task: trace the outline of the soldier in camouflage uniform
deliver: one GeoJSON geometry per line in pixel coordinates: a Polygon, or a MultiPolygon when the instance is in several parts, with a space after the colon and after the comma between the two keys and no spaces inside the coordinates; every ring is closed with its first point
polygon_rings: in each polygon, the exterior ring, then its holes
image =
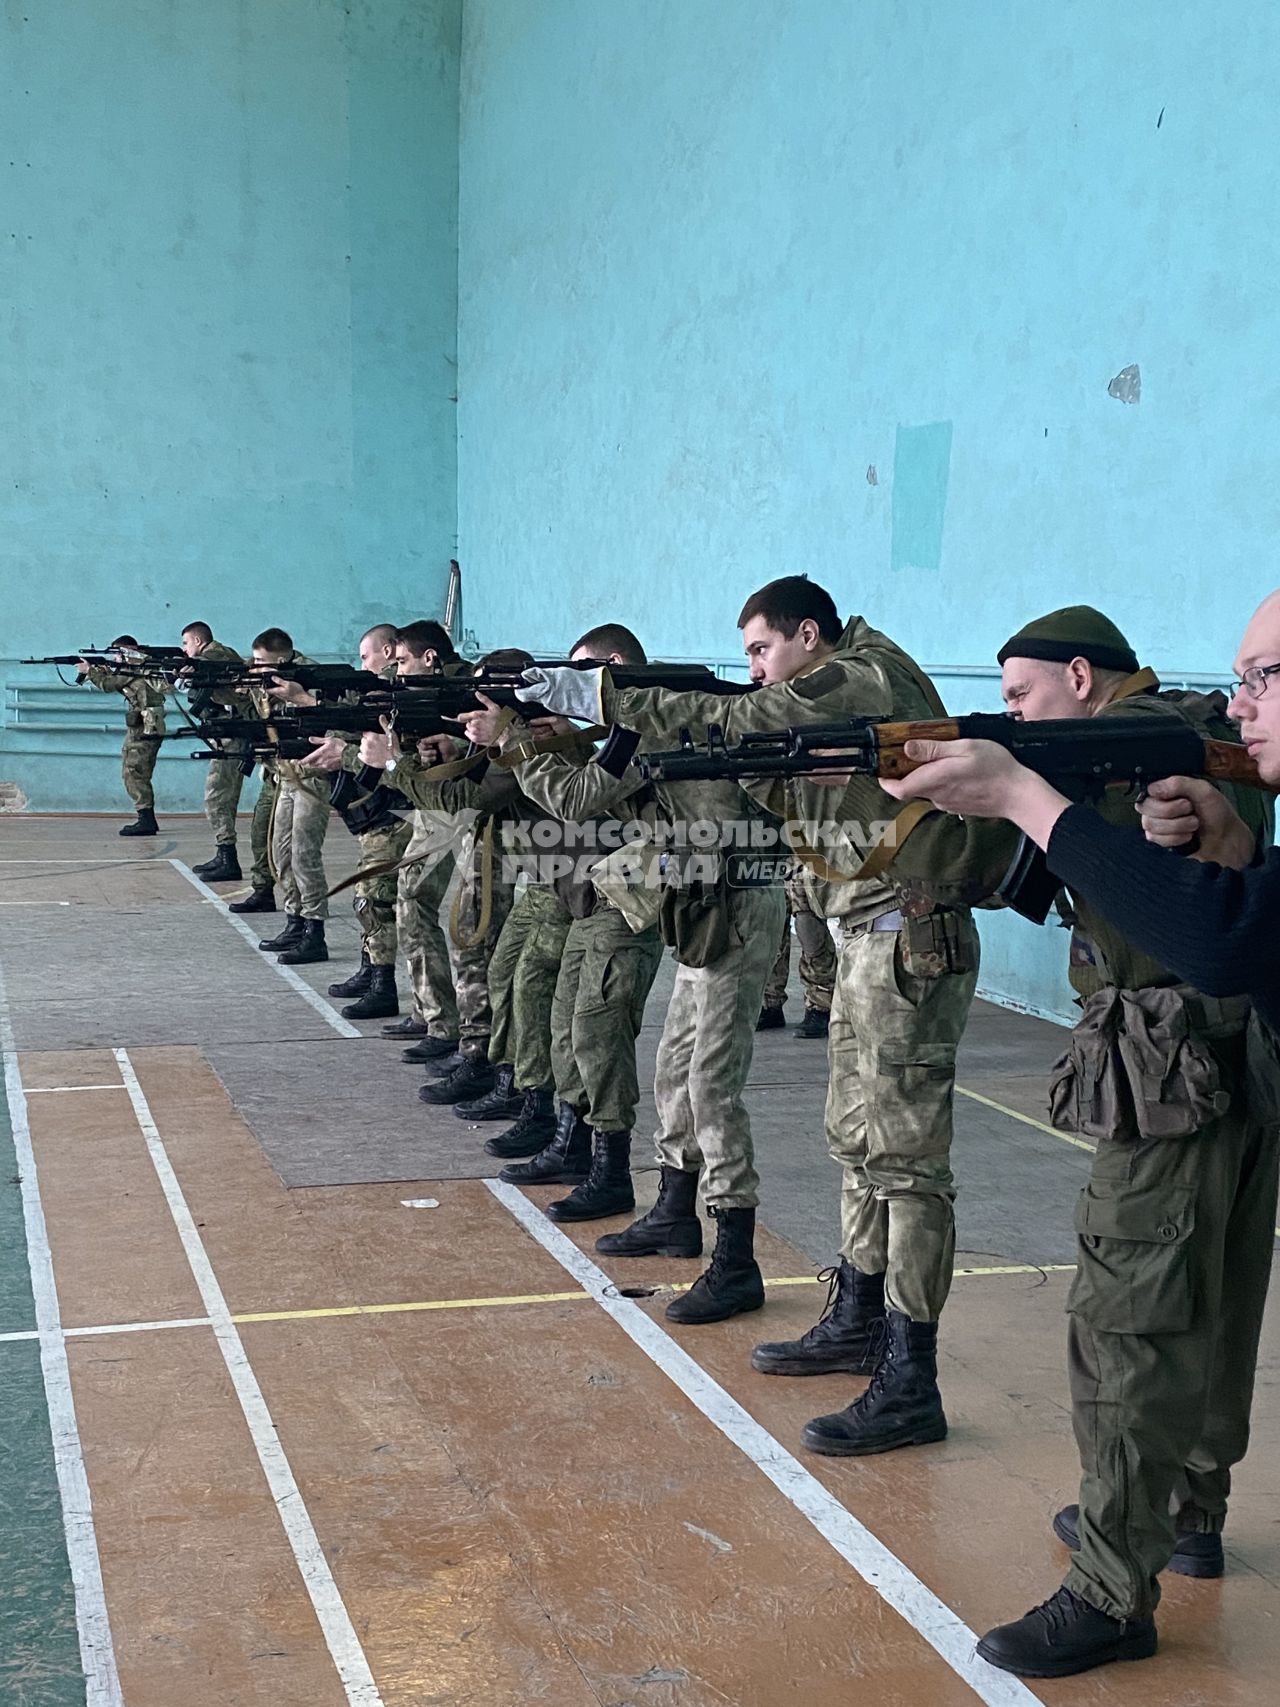
{"type": "MultiPolygon", "coordinates": [[[[1061,1590],[1023,1618],[988,1632],[977,1651],[994,1665],[1028,1676],[1059,1676],[1155,1652],[1159,1571],[1219,1576],[1231,1468],[1245,1452],[1261,1322],[1271,1265],[1277,1196],[1278,1132],[1271,1103],[1258,1104],[1246,1052],[1247,998],[1204,996],[1126,939],[1101,909],[1073,892],[1074,925],[1069,974],[1083,1012],[1050,1085],[1051,1119],[1097,1146],[1090,1177],[1077,1205],[1078,1265],[1067,1304],[1073,1422],[1083,1470],[1079,1503],[1057,1513],[1053,1528],[1075,1555],[1061,1590]]],[[[1006,704],[1020,718],[1159,716],[1189,722],[1207,739],[1233,739],[1224,696],[1163,691],[1116,626],[1090,606],[1061,609],[1024,626],[999,652],[1006,704]]],[[[1271,837],[1270,805],[1257,790],[1218,784],[1259,847],[1271,837]]],[[[1110,791],[1095,809],[1113,825],[1140,830],[1133,794],[1110,791]]],[[[945,775],[936,785],[955,811],[985,810],[945,775]]],[[[926,796],[941,766],[930,766],[907,786],[926,796]]],[[[979,761],[986,743],[959,743],[979,761]]]]}
{"type": "MultiPolygon", "coordinates": [[[[134,804],[136,816],[133,822],[122,827],[118,834],[125,837],[150,836],[159,833],[154,811],[152,778],[159,752],[157,737],[164,734],[164,691],[144,676],[120,672],[80,659],[78,666],[79,678],[102,692],[120,692],[126,703],[126,731],[122,749],[122,777],[126,791],[134,804]]],[[[111,651],[137,646],[138,642],[131,636],[122,636],[112,642],[111,651]]]]}
{"type": "MultiPolygon", "coordinates": [[[[242,876],[237,854],[236,815],[246,771],[243,744],[221,743],[222,757],[209,760],[204,793],[204,812],[215,837],[215,857],[193,868],[195,875],[207,882],[238,881],[242,876]]],[[[181,645],[188,658],[208,663],[241,664],[240,654],[215,639],[208,624],[195,621],[182,630],[181,645]]],[[[238,711],[248,709],[243,695],[215,689],[202,693],[197,686],[192,695],[192,714],[216,718],[220,707],[238,711]]]]}
{"type": "MultiPolygon", "coordinates": [[[[949,1159],[956,1046],[976,984],[978,943],[968,906],[927,901],[906,911],[896,890],[850,847],[844,866],[827,866],[811,829],[831,818],[830,792],[805,779],[774,779],[743,785],[761,805],[810,834],[801,858],[836,885],[841,899],[806,880],[815,914],[841,917],[842,949],[831,1018],[828,1144],[844,1173],[844,1255],[836,1272],[835,1307],[803,1341],[759,1347],[752,1362],[767,1373],[847,1372],[875,1374],[865,1396],[840,1417],[816,1419],[804,1432],[810,1449],[848,1455],[943,1438],[946,1423],[936,1379],[936,1325],[950,1285],[954,1250],[953,1185],[949,1159]]],[[[618,689],[580,674],[563,688],[580,714],[638,729],[647,743],[671,746],[681,727],[704,739],[709,723],[720,723],[730,741],[744,733],[855,716],[939,716],[943,709],[932,684],[907,654],[857,617],[842,627],[830,597],[803,576],[774,582],[749,599],[738,620],[758,692],[732,700],[706,694],[618,689]]],[[[729,1219],[729,1251],[710,1273],[710,1289],[749,1309],[764,1296],[751,1274],[745,1225],[738,1237],[729,1219]]],[[[894,819],[896,805],[877,788],[874,820],[894,819]]],[[[535,682],[530,691],[558,711],[569,707],[535,682]]],[[[674,998],[667,1031],[688,1023],[674,998]]],[[[777,935],[765,946],[772,965],[777,935]]],[[[673,1211],[660,1199],[663,1219],[673,1211]]]]}
{"type": "Polygon", "coordinates": [[[826,1038],[836,973],[837,955],[826,921],[814,913],[802,882],[795,876],[786,882],[788,913],[784,923],[778,955],[765,988],[763,1003],[756,1028],[760,1031],[783,1028],[785,1021],[783,1012],[789,978],[793,921],[800,952],[799,971],[804,991],[805,1014],[793,1035],[802,1039],[826,1038]]]}
{"type": "MultiPolygon", "coordinates": [[[[281,886],[287,921],[283,932],[258,944],[265,952],[276,953],[284,965],[306,964],[328,960],[323,924],[328,915],[327,883],[321,853],[331,811],[329,779],[294,760],[275,759],[271,765],[277,783],[271,821],[271,860],[281,886]]],[[[253,642],[253,663],[264,671],[290,664],[307,664],[313,661],[295,650],[290,636],[280,628],[265,629],[253,642]]],[[[249,695],[258,714],[265,718],[286,694],[265,685],[251,687],[249,695]]]]}

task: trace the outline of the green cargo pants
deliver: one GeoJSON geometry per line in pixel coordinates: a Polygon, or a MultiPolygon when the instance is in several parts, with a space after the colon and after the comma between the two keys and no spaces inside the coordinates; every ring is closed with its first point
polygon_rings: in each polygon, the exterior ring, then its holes
{"type": "Polygon", "coordinates": [[[457,857],[459,872],[459,891],[450,924],[450,939],[459,1025],[459,1048],[465,1055],[487,1059],[492,1020],[488,981],[489,966],[503,926],[514,903],[514,883],[507,874],[496,835],[487,851],[482,833],[469,832],[457,857]],[[488,920],[484,920],[487,866],[488,920]]]}
{"type": "Polygon", "coordinates": [[[1234,1103],[1224,1116],[1189,1138],[1100,1144],[1076,1213],[1078,1268],[1069,1299],[1069,1364],[1074,1430],[1081,1457],[1080,1547],[1065,1581],[1077,1594],[1115,1618],[1147,1617],[1159,1599],[1158,1574],[1168,1562],[1177,1533],[1221,1531],[1233,1467],[1246,1452],[1257,1352],[1274,1246],[1280,1127],[1253,1118],[1243,1086],[1244,1037],[1214,1043],[1234,1103]]]}
{"type": "Polygon", "coordinates": [[[325,920],[329,915],[327,884],[322,858],[323,843],[332,809],[329,802],[330,780],[324,779],[280,780],[272,827],[272,858],[281,887],[286,912],[311,920],[325,920]]]}
{"type": "Polygon", "coordinates": [[[143,739],[140,722],[137,731],[131,722],[127,727],[122,749],[122,781],[136,811],[154,810],[154,796],[152,780],[160,749],[158,741],[143,739]]]}
{"type": "Polygon", "coordinates": [[[950,1163],[956,1049],[969,1012],[977,980],[978,938],[971,917],[956,916],[962,942],[970,949],[974,971],[924,979],[904,971],[898,929],[876,930],[867,925],[843,932],[828,1040],[829,1081],[825,1116],[829,1153],[842,1169],[842,1253],[859,1271],[886,1274],[886,1295],[891,1307],[917,1322],[937,1321],[949,1291],[954,1261],[954,1183],[950,1163]]]}
{"type": "MultiPolygon", "coordinates": [[[[395,966],[397,944],[396,907],[399,872],[382,872],[375,876],[363,879],[356,885],[353,906],[362,934],[362,948],[372,966],[395,966]]],[[[408,819],[398,819],[393,823],[360,835],[359,869],[390,863],[402,858],[412,836],[412,825],[408,819]]]]}
{"type": "Polygon", "coordinates": [[[763,999],[763,1007],[782,1007],[786,997],[790,968],[792,925],[800,948],[799,969],[806,1009],[826,1013],[831,1009],[837,964],[837,953],[826,920],[815,914],[801,883],[790,879],[787,884],[788,912],[783,925],[778,954],[766,984],[763,999]]]}
{"type": "Polygon", "coordinates": [[[209,759],[203,801],[206,816],[217,845],[235,848],[237,840],[236,815],[244,780],[241,759],[235,743],[223,743],[223,749],[227,756],[209,759]]]}
{"type": "Polygon", "coordinates": [[[492,1019],[488,1058],[493,1065],[511,1065],[515,1085],[520,1090],[549,1088],[553,1081],[551,1054],[551,1009],[565,943],[572,921],[570,913],[552,888],[531,884],[519,897],[503,925],[488,968],[488,982],[492,1019]]]}
{"type": "MultiPolygon", "coordinates": [[[[441,907],[455,868],[453,856],[448,853],[432,860],[422,860],[400,872],[396,906],[396,924],[399,946],[403,952],[413,993],[415,1011],[433,1037],[456,1038],[459,1024],[450,958],[445,933],[440,922],[441,907]]],[[[435,830],[419,814],[415,814],[412,837],[405,850],[406,859],[435,844],[435,830]]]]}
{"type": "Polygon", "coordinates": [[[647,1001],[664,949],[657,925],[633,934],[620,912],[603,901],[589,917],[573,920],[568,930],[551,1013],[551,1052],[556,1094],[595,1129],[604,1132],[629,1132],[634,1128],[639,1092],[635,1049],[647,1001]]]}

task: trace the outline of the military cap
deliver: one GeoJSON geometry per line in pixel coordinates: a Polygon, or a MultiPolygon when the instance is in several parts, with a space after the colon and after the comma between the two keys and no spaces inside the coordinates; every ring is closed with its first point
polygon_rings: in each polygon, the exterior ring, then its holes
{"type": "Polygon", "coordinates": [[[1101,612],[1086,604],[1056,610],[1027,624],[1009,639],[996,655],[1000,666],[1012,657],[1067,663],[1078,656],[1099,668],[1133,673],[1139,669],[1138,659],[1122,632],[1101,612]]]}

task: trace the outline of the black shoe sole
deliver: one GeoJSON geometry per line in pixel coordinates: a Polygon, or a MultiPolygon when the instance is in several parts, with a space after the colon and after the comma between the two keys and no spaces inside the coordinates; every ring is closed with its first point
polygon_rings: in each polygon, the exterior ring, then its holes
{"type": "MultiPolygon", "coordinates": [[[[656,1256],[677,1259],[697,1259],[702,1257],[703,1251],[701,1243],[695,1246],[672,1243],[650,1242],[641,1247],[632,1247],[627,1249],[603,1248],[603,1240],[597,1242],[596,1249],[599,1254],[626,1258],[656,1256]]],[[[617,1235],[604,1235],[606,1239],[617,1235]]]]}
{"type": "Polygon", "coordinates": [[[581,1208],[564,1204],[548,1204],[545,1210],[548,1218],[558,1223],[574,1223],[609,1218],[616,1215],[634,1211],[635,1205],[633,1196],[630,1201],[622,1201],[597,1207],[585,1206],[581,1208]]]}
{"type": "Polygon", "coordinates": [[[460,1104],[455,1107],[455,1112],[459,1118],[478,1123],[482,1123],[501,1120],[510,1122],[519,1117],[523,1103],[523,1098],[505,1103],[501,1108],[489,1107],[481,1109],[468,1105],[460,1104]]]}
{"type": "MultiPolygon", "coordinates": [[[[1225,1574],[1225,1562],[1221,1556],[1205,1558],[1181,1552],[1176,1548],[1164,1569],[1170,1573],[1198,1579],[1219,1579],[1225,1574]]],[[[1060,1510],[1051,1521],[1054,1535],[1073,1553],[1079,1550],[1079,1532],[1066,1521],[1060,1510]]]]}
{"type": "MultiPolygon", "coordinates": [[[[554,1134],[554,1128],[542,1134],[533,1134],[526,1138],[504,1141],[503,1134],[487,1140],[483,1147],[485,1153],[493,1157],[506,1160],[527,1159],[540,1154],[547,1146],[554,1134]]],[[[587,1169],[573,1176],[575,1183],[586,1178],[587,1169]]]]}
{"type": "Polygon", "coordinates": [[[551,1171],[533,1176],[527,1176],[516,1168],[503,1168],[498,1175],[499,1181],[519,1185],[563,1185],[576,1186],[581,1184],[587,1179],[587,1170],[576,1171],[562,1170],[551,1171]]]}
{"type": "Polygon", "coordinates": [[[399,1026],[383,1027],[381,1035],[394,1040],[403,1040],[407,1038],[424,1039],[428,1034],[425,1027],[419,1022],[415,1020],[410,1020],[399,1026]]]}
{"type": "Polygon", "coordinates": [[[766,1300],[762,1297],[757,1300],[741,1303],[710,1313],[700,1314],[696,1316],[684,1316],[674,1313],[680,1300],[673,1301],[667,1308],[665,1315],[667,1319],[681,1326],[707,1325],[731,1319],[740,1314],[751,1313],[762,1308],[766,1300]]]}
{"type": "Polygon", "coordinates": [[[301,955],[293,950],[286,950],[278,955],[278,963],[291,966],[326,963],[329,959],[328,952],[309,952],[301,955]]]}
{"type": "Polygon", "coordinates": [[[988,1647],[984,1641],[977,1643],[976,1654],[988,1664],[1021,1677],[1038,1678],[1054,1678],[1075,1675],[1111,1663],[1146,1659],[1155,1656],[1158,1644],[1155,1629],[1148,1633],[1119,1640],[1095,1651],[1090,1657],[1039,1665],[1017,1664],[988,1647]]]}
{"type": "Polygon", "coordinates": [[[947,1422],[943,1417],[938,1423],[914,1430],[905,1430],[891,1436],[863,1441],[811,1436],[807,1427],[802,1433],[802,1444],[805,1450],[821,1456],[849,1457],[874,1455],[907,1447],[939,1443],[947,1437],[947,1422]]]}
{"type": "Polygon", "coordinates": [[[758,1354],[753,1352],[750,1360],[752,1369],[762,1374],[792,1377],[801,1377],[813,1375],[846,1374],[857,1376],[870,1376],[878,1365],[878,1357],[870,1356],[856,1359],[848,1358],[823,1361],[800,1358],[779,1359],[770,1361],[758,1358],[758,1354]]]}

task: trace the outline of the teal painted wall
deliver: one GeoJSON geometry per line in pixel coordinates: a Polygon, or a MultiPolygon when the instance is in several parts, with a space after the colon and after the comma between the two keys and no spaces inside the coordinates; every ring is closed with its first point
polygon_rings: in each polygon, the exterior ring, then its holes
{"type": "MultiPolygon", "coordinates": [[[[183,623],[200,617],[241,648],[261,626],[282,622],[309,653],[345,656],[372,620],[439,614],[456,535],[456,256],[458,0],[79,0],[63,5],[5,3],[0,9],[0,362],[6,404],[0,416],[0,677],[4,678],[0,781],[16,781],[35,807],[106,809],[121,803],[113,735],[88,728],[120,715],[102,695],[59,737],[15,727],[15,685],[51,679],[11,668],[13,657],[103,643],[121,630],[172,643],[183,623]]],[[[157,779],[162,806],[197,805],[201,767],[166,758],[157,779]]],[[[50,701],[34,693],[22,720],[51,721],[50,701]]]]}
{"type": "MultiPolygon", "coordinates": [[[[461,123],[459,523],[470,619],[482,638],[553,648],[604,615],[632,622],[657,653],[733,657],[741,597],[772,574],[805,569],[932,665],[954,709],[992,705],[993,680],[975,674],[1026,616],[1080,598],[1104,603],[1149,661],[1173,674],[1225,675],[1245,613],[1276,581],[1280,227],[1273,216],[1280,141],[1280,9],[1234,0],[1222,4],[913,0],[469,0],[464,16],[461,123]],[[1139,401],[1109,395],[1109,383],[1136,364],[1139,401]]],[[[988,930],[988,983],[1029,1004],[1063,1011],[1062,946],[1003,920],[988,930]]]]}

